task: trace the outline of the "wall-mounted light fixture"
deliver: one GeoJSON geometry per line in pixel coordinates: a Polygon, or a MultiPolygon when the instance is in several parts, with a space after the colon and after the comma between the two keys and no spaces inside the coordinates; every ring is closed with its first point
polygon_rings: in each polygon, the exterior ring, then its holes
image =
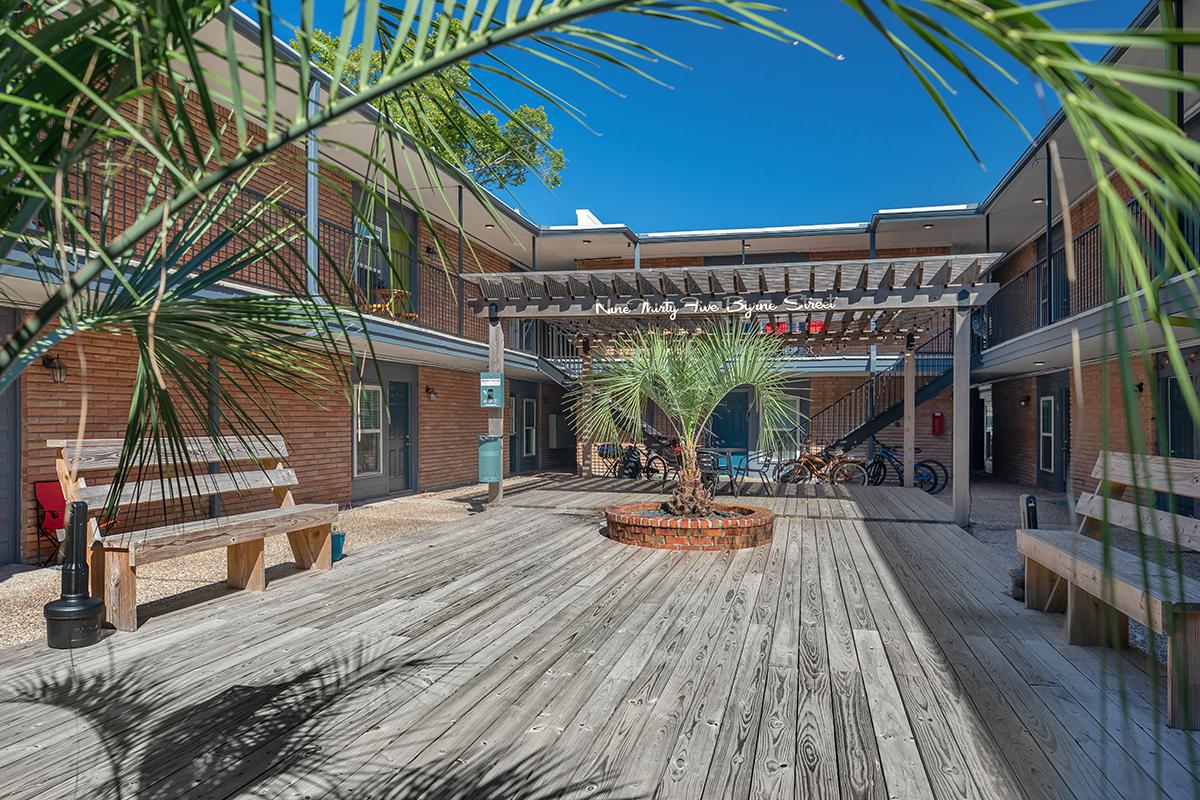
{"type": "Polygon", "coordinates": [[[1138,382],[1135,388],[1139,394],[1144,393],[1145,389],[1145,385],[1144,382],[1138,382]]]}
{"type": "Polygon", "coordinates": [[[433,245],[426,245],[424,250],[427,255],[434,255],[436,251],[433,245]]]}
{"type": "Polygon", "coordinates": [[[436,388],[430,385],[425,385],[424,389],[425,397],[431,401],[436,401],[438,394],[436,388]]]}
{"type": "Polygon", "coordinates": [[[1031,399],[1029,395],[1024,395],[1019,402],[1020,407],[1024,408],[1029,406],[1031,399]]]}
{"type": "Polygon", "coordinates": [[[59,355],[48,355],[43,357],[42,362],[42,366],[49,370],[53,383],[62,384],[66,382],[68,373],[68,368],[59,355]]]}

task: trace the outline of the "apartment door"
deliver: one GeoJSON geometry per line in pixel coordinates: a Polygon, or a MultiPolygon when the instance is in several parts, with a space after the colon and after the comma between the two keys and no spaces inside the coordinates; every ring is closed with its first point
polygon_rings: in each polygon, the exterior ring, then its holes
{"type": "Polygon", "coordinates": [[[749,411],[750,403],[749,392],[744,390],[731,392],[718,405],[712,416],[711,426],[715,446],[725,448],[748,448],[750,437],[749,411]]]}
{"type": "MultiPolygon", "coordinates": [[[[14,385],[0,395],[0,564],[19,562],[19,467],[20,463],[18,386],[14,385]]],[[[16,309],[0,308],[0,331],[6,332],[14,330],[18,323],[16,309]]]]}
{"type": "Polygon", "coordinates": [[[412,488],[409,480],[411,439],[409,424],[410,404],[410,384],[406,381],[390,380],[387,385],[387,436],[386,440],[387,486],[388,493],[400,492],[412,488]]]}
{"type": "MultiPolygon", "coordinates": [[[[1169,365],[1161,365],[1159,369],[1159,381],[1161,401],[1164,407],[1161,416],[1165,430],[1160,431],[1159,453],[1173,458],[1194,459],[1200,451],[1198,444],[1196,427],[1184,400],[1179,380],[1169,365]]],[[[1194,499],[1177,496],[1176,511],[1189,516],[1196,516],[1197,504],[1194,499]]],[[[1191,373],[1187,378],[1195,388],[1200,383],[1197,379],[1195,364],[1190,364],[1191,373]]],[[[1165,509],[1169,505],[1165,496],[1160,498],[1160,505],[1165,509]]]]}
{"type": "Polygon", "coordinates": [[[510,380],[508,397],[510,425],[509,436],[509,467],[512,474],[536,471],[539,467],[539,450],[540,442],[538,388],[536,383],[526,381],[510,380]]]}
{"type": "Polygon", "coordinates": [[[1039,488],[1060,492],[1066,492],[1070,473],[1070,402],[1068,372],[1037,377],[1037,484],[1039,488]]]}

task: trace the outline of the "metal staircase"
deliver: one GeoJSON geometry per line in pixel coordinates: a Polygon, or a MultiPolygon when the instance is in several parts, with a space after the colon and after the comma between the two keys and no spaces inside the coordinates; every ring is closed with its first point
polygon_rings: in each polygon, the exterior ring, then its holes
{"type": "MultiPolygon", "coordinates": [[[[807,443],[826,448],[849,450],[903,417],[904,376],[903,357],[898,355],[892,364],[812,416],[809,421],[807,443]]],[[[952,385],[953,330],[948,327],[923,343],[915,350],[916,384],[915,399],[917,407],[933,398],[952,385]]]]}

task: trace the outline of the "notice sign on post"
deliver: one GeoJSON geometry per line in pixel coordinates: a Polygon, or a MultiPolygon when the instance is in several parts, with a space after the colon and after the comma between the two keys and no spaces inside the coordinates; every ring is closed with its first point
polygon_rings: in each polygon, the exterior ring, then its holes
{"type": "Polygon", "coordinates": [[[494,372],[482,372],[480,378],[480,408],[491,408],[498,409],[504,407],[503,397],[504,399],[503,374],[494,372]]]}

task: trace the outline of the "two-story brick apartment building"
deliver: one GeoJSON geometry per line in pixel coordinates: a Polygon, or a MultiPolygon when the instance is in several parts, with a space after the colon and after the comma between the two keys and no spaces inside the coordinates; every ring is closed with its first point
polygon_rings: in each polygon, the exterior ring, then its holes
{"type": "MultiPolygon", "coordinates": [[[[1073,138],[1055,118],[982,203],[880,211],[862,222],[765,228],[645,233],[580,212],[574,225],[539,226],[494,198],[500,221],[460,186],[462,178],[443,166],[439,175],[444,194],[429,202],[434,228],[420,224],[397,195],[392,215],[378,215],[376,228],[404,221],[408,245],[390,261],[408,265],[394,275],[349,207],[354,174],[365,174],[354,126],[344,126],[316,141],[324,187],[304,179],[302,147],[259,176],[250,189],[264,193],[288,186],[279,213],[296,219],[317,218],[315,236],[347,273],[366,308],[365,322],[377,362],[349,353],[344,367],[355,390],[275,397],[274,422],[285,436],[301,486],[297,500],[349,503],[397,492],[429,490],[475,481],[477,436],[488,428],[477,398],[478,373],[487,368],[486,325],[466,307],[474,289],[455,280],[456,273],[702,265],[847,261],[874,257],[932,259],[950,254],[1005,252],[992,277],[1005,286],[976,326],[981,348],[973,373],[977,388],[973,460],[1002,478],[1048,486],[1081,485],[1098,449],[1100,392],[1109,392],[1117,377],[1104,365],[1095,202],[1073,138]],[[1081,279],[1072,294],[1063,287],[1057,187],[1047,183],[1046,143],[1053,136],[1063,151],[1081,279]],[[1071,328],[1079,330],[1084,391],[1071,390],[1068,376],[1071,328]]],[[[73,341],[54,349],[68,370],[66,383],[54,383],[50,371],[33,365],[0,400],[0,459],[16,468],[0,488],[0,562],[38,559],[34,483],[55,478],[53,456],[45,441],[75,436],[86,385],[88,438],[123,435],[135,356],[131,343],[113,337],[83,336],[86,376],[73,341]]],[[[505,465],[509,473],[577,467],[575,441],[565,421],[564,394],[578,365],[578,340],[537,319],[512,323],[508,330],[505,465]]],[[[864,428],[888,408],[899,345],[870,347],[849,339],[815,348],[797,348],[780,367],[792,374],[798,426],[824,442],[864,428]]],[[[930,364],[918,416],[918,447],[949,466],[952,403],[948,383],[936,381],[944,352],[937,319],[920,336],[930,364]]],[[[4,300],[0,321],[10,329],[44,294],[33,266],[36,252],[0,264],[4,300]]],[[[1152,431],[1158,418],[1175,420],[1169,439],[1178,455],[1192,455],[1196,446],[1189,419],[1171,404],[1170,378],[1163,377],[1166,413],[1151,407],[1149,390],[1139,397],[1139,410],[1152,431]]],[[[749,398],[733,397],[718,416],[719,433],[732,446],[753,446],[755,422],[744,418],[749,398]]],[[[276,291],[269,275],[248,270],[219,292],[276,291]]],[[[236,15],[240,47],[251,53],[260,44],[252,20],[236,15]]],[[[899,428],[890,424],[870,427],[884,441],[899,442],[899,428]]],[[[1134,24],[1154,24],[1152,6],[1134,24]]],[[[1136,56],[1115,51],[1106,57],[1127,60],[1136,56]]],[[[223,25],[208,34],[224,40],[223,25]]]]}

